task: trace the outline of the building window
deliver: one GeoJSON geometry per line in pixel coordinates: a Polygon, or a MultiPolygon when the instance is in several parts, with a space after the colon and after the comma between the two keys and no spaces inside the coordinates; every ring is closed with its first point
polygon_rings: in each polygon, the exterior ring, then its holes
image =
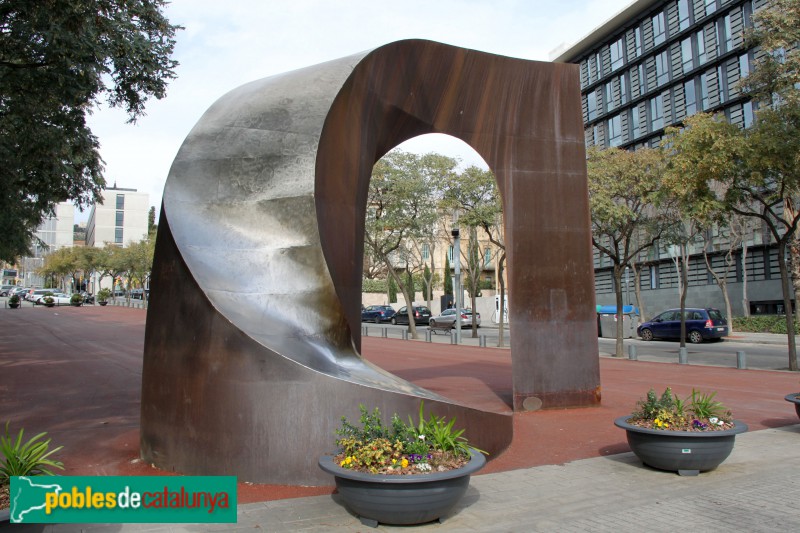
{"type": "Polygon", "coordinates": [[[597,116],[597,102],[596,91],[592,90],[587,95],[587,118],[589,121],[594,120],[597,116]]]}
{"type": "Polygon", "coordinates": [[[448,259],[452,265],[453,259],[453,253],[454,249],[453,245],[450,245],[448,249],[448,259]]]}
{"type": "Polygon", "coordinates": [[[596,78],[598,80],[603,77],[603,73],[602,62],[600,54],[599,53],[594,55],[594,62],[595,66],[596,78]]]}
{"type": "Polygon", "coordinates": [[[695,34],[695,36],[697,47],[697,62],[698,66],[705,64],[708,60],[706,51],[705,40],[704,34],[702,30],[695,34]]]}
{"type": "Polygon", "coordinates": [[[694,64],[691,38],[686,38],[681,42],[681,46],[682,68],[684,74],[688,73],[694,68],[694,64]]]}
{"type": "Polygon", "coordinates": [[[717,67],[717,80],[718,84],[719,94],[720,103],[725,103],[728,99],[728,92],[727,75],[726,73],[727,69],[724,64],[717,67]]]}
{"type": "Polygon", "coordinates": [[[669,60],[667,52],[663,51],[655,56],[657,86],[661,86],[669,82],[669,60]]]}
{"type": "Polygon", "coordinates": [[[700,102],[702,110],[707,110],[711,107],[710,102],[708,84],[708,73],[703,73],[700,78],[700,102]]]}
{"type": "Polygon", "coordinates": [[[622,142],[622,137],[621,116],[617,115],[607,120],[608,126],[608,138],[609,146],[619,146],[622,142]]]}
{"type": "Polygon", "coordinates": [[[753,105],[751,101],[748,101],[743,104],[743,120],[745,128],[749,128],[753,123],[753,117],[754,119],[753,110],[753,105]]]}
{"type": "Polygon", "coordinates": [[[660,12],[652,18],[653,31],[654,45],[658,45],[666,41],[666,29],[664,13],[660,12]]]}
{"type": "Polygon", "coordinates": [[[593,141],[595,145],[599,145],[600,143],[600,135],[601,133],[599,124],[595,124],[593,128],[593,141]]]}
{"type": "Polygon", "coordinates": [[[635,139],[642,135],[639,109],[638,105],[631,109],[631,129],[632,137],[635,139]]]}
{"type": "Polygon", "coordinates": [[[484,258],[484,266],[487,266],[491,265],[492,256],[492,252],[491,248],[487,247],[486,249],[485,247],[484,258]]]}
{"type": "Polygon", "coordinates": [[[621,38],[610,44],[611,69],[612,72],[622,67],[624,62],[623,47],[623,39],[621,38]]]}
{"type": "Polygon", "coordinates": [[[739,57],[739,62],[740,78],[746,77],[750,72],[750,64],[748,54],[744,54],[739,57]]]}
{"type": "Polygon", "coordinates": [[[691,116],[697,112],[697,104],[696,97],[695,80],[690,80],[684,83],[685,105],[686,112],[686,116],[691,116]]]}
{"type": "Polygon", "coordinates": [[[115,226],[120,227],[124,226],[124,211],[116,211],[116,213],[115,226]]]}
{"type": "Polygon", "coordinates": [[[733,49],[732,40],[731,17],[729,14],[718,21],[718,26],[719,46],[718,48],[719,56],[733,49]]]}
{"type": "Polygon", "coordinates": [[[689,4],[688,0],[678,0],[678,10],[679,26],[679,30],[684,30],[690,26],[690,15],[689,4]]]}
{"type": "Polygon", "coordinates": [[[422,247],[422,259],[425,260],[429,260],[430,258],[430,248],[428,244],[423,244],[422,247]]]}
{"type": "Polygon", "coordinates": [[[659,287],[658,278],[659,274],[658,269],[658,265],[650,265],[649,269],[650,275],[650,289],[658,289],[659,287]]]}
{"type": "Polygon", "coordinates": [[[636,68],[637,68],[639,92],[641,96],[646,93],[646,76],[644,66],[643,64],[639,64],[636,68]]]}
{"type": "Polygon", "coordinates": [[[641,28],[637,26],[634,30],[634,34],[635,54],[637,57],[642,55],[643,51],[642,44],[642,39],[641,28]]]}
{"type": "Polygon", "coordinates": [[[649,100],[650,114],[650,131],[654,131],[663,128],[664,124],[663,96],[659,95],[649,100]]]}
{"type": "Polygon", "coordinates": [[[705,12],[707,16],[712,14],[713,13],[717,10],[716,1],[717,0],[705,0],[705,12]]]}
{"type": "Polygon", "coordinates": [[[612,111],[615,107],[613,96],[613,86],[612,82],[604,84],[604,92],[605,108],[607,112],[612,111]]]}
{"type": "Polygon", "coordinates": [[[622,105],[626,104],[628,100],[627,81],[627,77],[625,73],[624,73],[619,76],[620,98],[620,102],[622,105]]]}
{"type": "Polygon", "coordinates": [[[125,195],[121,194],[117,194],[116,197],[116,209],[124,209],[124,207],[125,195]]]}
{"type": "Polygon", "coordinates": [[[123,228],[119,227],[115,229],[115,243],[118,244],[122,244],[123,242],[123,228]]]}

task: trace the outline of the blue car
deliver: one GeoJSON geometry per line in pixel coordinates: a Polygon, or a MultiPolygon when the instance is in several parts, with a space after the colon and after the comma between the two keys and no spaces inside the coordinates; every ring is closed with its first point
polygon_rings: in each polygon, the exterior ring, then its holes
{"type": "Polygon", "coordinates": [[[375,322],[373,323],[389,322],[395,314],[395,310],[391,306],[385,305],[373,305],[362,309],[361,318],[361,322],[375,322]]]}
{"type": "MultiPolygon", "coordinates": [[[[728,325],[719,310],[711,308],[686,308],[686,336],[688,341],[692,343],[700,343],[706,340],[719,340],[728,335],[728,325]]],[[[681,323],[680,316],[680,309],[672,309],[663,312],[652,319],[638,326],[637,333],[644,341],[650,341],[657,338],[679,340],[681,323]]]]}

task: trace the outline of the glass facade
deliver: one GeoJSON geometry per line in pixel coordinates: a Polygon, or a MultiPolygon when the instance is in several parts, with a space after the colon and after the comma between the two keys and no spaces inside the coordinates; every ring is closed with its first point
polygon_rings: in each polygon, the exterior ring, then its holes
{"type": "Polygon", "coordinates": [[[734,84],[749,71],[749,58],[742,32],[752,24],[753,0],[670,0],[653,4],[642,1],[642,12],[609,31],[606,39],[583,50],[570,50],[577,55],[556,60],[580,63],[584,73],[582,89],[585,99],[586,145],[637,147],[642,145],[657,146],[664,129],[699,111],[724,112],[731,106],[737,106],[737,113],[727,113],[739,126],[750,124],[752,105],[745,111],[743,107],[744,97],[734,84]]]}

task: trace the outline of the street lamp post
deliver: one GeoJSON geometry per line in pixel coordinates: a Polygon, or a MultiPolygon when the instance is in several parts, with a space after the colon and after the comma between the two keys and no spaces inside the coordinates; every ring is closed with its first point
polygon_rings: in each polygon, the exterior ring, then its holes
{"type": "Polygon", "coordinates": [[[631,303],[629,291],[629,270],[630,270],[628,266],[626,266],[625,269],[625,277],[626,293],[627,305],[631,305],[631,303]]]}
{"type": "Polygon", "coordinates": [[[461,334],[460,313],[462,306],[461,274],[460,267],[460,231],[458,227],[458,210],[454,208],[453,219],[453,225],[451,233],[454,238],[453,257],[455,274],[454,284],[456,315],[455,329],[454,332],[456,345],[461,343],[461,334]]]}

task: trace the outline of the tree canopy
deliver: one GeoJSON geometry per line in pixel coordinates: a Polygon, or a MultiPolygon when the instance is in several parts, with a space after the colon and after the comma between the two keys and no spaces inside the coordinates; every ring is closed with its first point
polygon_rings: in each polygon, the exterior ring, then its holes
{"type": "Polygon", "coordinates": [[[148,99],[165,97],[168,80],[175,78],[176,61],[171,58],[175,44],[174,36],[179,26],[171,25],[161,12],[166,2],[162,0],[4,0],[0,5],[0,174],[5,193],[0,200],[0,259],[11,261],[28,252],[35,230],[59,202],[71,200],[81,209],[98,200],[105,184],[98,140],[86,124],[86,114],[103,100],[110,106],[125,108],[130,123],[142,116],[148,99]]]}

